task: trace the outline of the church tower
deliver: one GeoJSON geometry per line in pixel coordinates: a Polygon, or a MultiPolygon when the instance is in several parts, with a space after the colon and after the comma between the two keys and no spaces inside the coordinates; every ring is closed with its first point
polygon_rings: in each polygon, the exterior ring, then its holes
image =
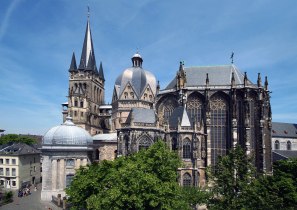
{"type": "Polygon", "coordinates": [[[73,53],[71,62],[69,70],[69,82],[68,99],[68,103],[62,104],[63,108],[63,120],[65,121],[67,115],[69,115],[73,118],[73,122],[77,125],[85,129],[92,135],[99,133],[103,133],[105,128],[101,124],[107,120],[105,119],[101,119],[106,117],[106,115],[102,116],[100,106],[104,104],[104,86],[105,80],[104,76],[102,63],[100,61],[99,71],[97,67],[94,50],[90,24],[89,15],[88,17],[85,35],[79,66],[77,66],[75,54],[73,53]]]}

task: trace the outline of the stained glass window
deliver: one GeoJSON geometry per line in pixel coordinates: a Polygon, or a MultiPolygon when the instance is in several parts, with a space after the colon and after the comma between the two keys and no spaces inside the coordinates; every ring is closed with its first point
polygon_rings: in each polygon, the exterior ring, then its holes
{"type": "Polygon", "coordinates": [[[144,136],[139,140],[138,147],[139,152],[141,149],[147,149],[152,143],[152,141],[148,138],[150,137],[144,136]]]}
{"type": "Polygon", "coordinates": [[[191,158],[191,142],[188,138],[184,140],[183,143],[183,157],[184,159],[188,159],[191,158]]]}
{"type": "Polygon", "coordinates": [[[189,173],[185,173],[183,176],[183,186],[191,186],[192,184],[192,179],[190,174],[189,173]]]}

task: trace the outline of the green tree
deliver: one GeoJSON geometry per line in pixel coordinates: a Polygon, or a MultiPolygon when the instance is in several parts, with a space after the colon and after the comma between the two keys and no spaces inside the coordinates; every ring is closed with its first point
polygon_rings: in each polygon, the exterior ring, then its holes
{"type": "Polygon", "coordinates": [[[29,144],[35,144],[36,142],[36,140],[28,136],[19,135],[15,134],[6,134],[8,135],[4,135],[0,137],[0,145],[5,144],[12,142],[19,142],[29,144]]]}
{"type": "MultiPolygon", "coordinates": [[[[110,209],[114,210],[119,209],[133,210],[158,209],[191,209],[192,202],[199,203],[197,199],[194,201],[187,197],[183,188],[178,185],[177,180],[177,168],[182,165],[178,155],[168,149],[164,142],[158,141],[146,150],[142,150],[138,153],[123,157],[118,158],[113,161],[102,161],[101,163],[89,165],[88,167],[79,169],[72,182],[70,187],[65,190],[70,197],[69,200],[73,205],[72,209],[110,209]]],[[[197,189],[196,195],[202,192],[197,189]]]]}
{"type": "Polygon", "coordinates": [[[211,209],[243,209],[246,205],[246,200],[245,193],[253,179],[254,169],[252,165],[252,161],[247,157],[241,147],[237,146],[236,148],[230,150],[228,155],[219,158],[219,160],[216,166],[211,168],[209,172],[209,180],[211,195],[212,193],[211,197],[208,201],[208,207],[211,209]]]}

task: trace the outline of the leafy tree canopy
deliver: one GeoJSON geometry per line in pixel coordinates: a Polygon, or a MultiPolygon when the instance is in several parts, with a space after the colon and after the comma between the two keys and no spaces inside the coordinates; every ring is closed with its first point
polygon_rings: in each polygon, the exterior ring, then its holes
{"type": "Polygon", "coordinates": [[[124,209],[128,210],[165,209],[191,209],[192,204],[201,202],[204,197],[202,192],[197,188],[187,190],[179,186],[177,182],[177,170],[181,163],[178,155],[170,151],[163,141],[158,141],[146,150],[142,150],[138,153],[123,157],[118,158],[113,161],[103,161],[98,164],[93,164],[78,170],[72,182],[70,187],[65,190],[70,197],[69,200],[73,205],[72,209],[106,209],[117,210],[124,209]],[[188,197],[194,193],[196,195],[195,198],[188,197]]]}
{"type": "Polygon", "coordinates": [[[19,135],[15,134],[6,134],[8,135],[4,135],[0,137],[0,145],[5,144],[12,142],[19,142],[29,144],[35,144],[36,142],[36,140],[28,136],[19,135]]]}

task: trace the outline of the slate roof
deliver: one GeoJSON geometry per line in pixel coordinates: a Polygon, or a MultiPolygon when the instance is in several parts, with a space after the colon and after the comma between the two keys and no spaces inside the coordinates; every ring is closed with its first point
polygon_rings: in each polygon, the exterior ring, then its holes
{"type": "Polygon", "coordinates": [[[272,122],[272,137],[276,137],[291,138],[297,138],[297,124],[290,123],[272,122]]]}
{"type": "Polygon", "coordinates": [[[131,121],[131,120],[133,114],[133,119],[134,123],[145,123],[154,124],[156,121],[156,115],[154,111],[155,110],[150,109],[140,108],[132,108],[127,118],[126,123],[130,123],[131,121]]]}
{"type": "Polygon", "coordinates": [[[105,134],[98,134],[92,137],[94,141],[115,141],[116,143],[117,139],[117,133],[109,133],[105,134]]]}
{"type": "Polygon", "coordinates": [[[7,143],[9,144],[2,145],[0,151],[0,155],[11,155],[16,156],[20,155],[37,154],[41,153],[40,151],[33,147],[24,143],[7,143]]]}
{"type": "MultiPolygon", "coordinates": [[[[221,65],[219,66],[212,66],[190,67],[184,67],[184,70],[186,74],[186,87],[205,86],[206,84],[206,75],[208,72],[209,82],[209,86],[231,86],[232,71],[233,72],[234,72],[235,81],[235,85],[243,85],[244,83],[244,74],[240,72],[240,70],[234,65],[221,65]]],[[[172,89],[176,87],[176,78],[174,78],[165,89],[172,89]]],[[[247,85],[253,86],[257,87],[249,80],[248,79],[247,85]]]]}
{"type": "Polygon", "coordinates": [[[297,150],[274,150],[272,151],[273,155],[272,153],[273,157],[273,162],[280,160],[282,160],[290,158],[297,158],[297,150]]]}
{"type": "Polygon", "coordinates": [[[191,123],[189,119],[188,114],[185,107],[181,106],[179,106],[173,111],[171,116],[169,120],[169,126],[172,127],[177,127],[180,120],[181,126],[191,126],[191,123]]]}

